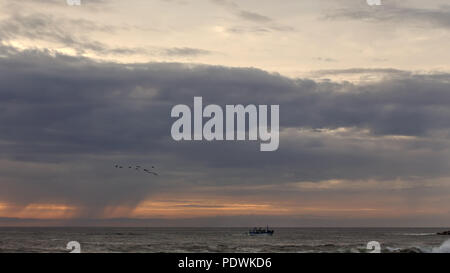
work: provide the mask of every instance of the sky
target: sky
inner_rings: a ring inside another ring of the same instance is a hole
[[[447,1],[406,1],[382,0],[381,6],[369,6],[365,0],[282,0],[234,0],[81,0],[81,6],[70,6],[63,0],[0,0],[0,226],[34,225],[193,226],[404,226],[450,226],[450,50],[450,6]],[[256,141],[174,141],[169,133],[174,120],[169,114],[173,106],[179,104],[192,105],[194,96],[202,96],[204,104],[280,105],[280,146],[276,152],[261,152]],[[126,168],[135,165],[154,167],[160,176],[152,176]],[[115,169],[116,163],[127,167]]]

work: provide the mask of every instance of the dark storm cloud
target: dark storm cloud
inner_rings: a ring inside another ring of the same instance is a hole
[[[322,83],[306,79],[292,79],[253,68],[237,68],[169,63],[127,64],[97,63],[85,58],[50,54],[38,51],[18,52],[11,48],[0,47],[0,129],[1,166],[0,199],[24,204],[46,200],[60,201],[88,207],[86,214],[93,215],[108,205],[121,204],[132,206],[154,193],[198,186],[281,184],[294,181],[316,181],[328,179],[389,179],[415,177],[431,178],[449,175],[447,138],[450,125],[450,75],[405,75],[401,77],[386,78],[380,82],[364,85],[328,82]],[[261,153],[256,142],[174,142],[170,136],[170,128],[174,120],[170,116],[171,107],[180,103],[192,105],[193,96],[203,96],[204,104],[279,104],[282,133],[279,151]],[[112,166],[117,163],[128,164],[156,165],[162,174],[158,179],[127,170],[117,172]],[[327,134],[325,129],[336,129],[341,127],[353,128],[345,133]],[[390,139],[391,134],[417,137],[411,139]]]
[[[395,4],[391,4],[386,1],[383,5],[378,7],[362,6],[363,7],[354,5],[350,8],[340,10],[336,12],[327,15],[327,19],[351,19],[382,23],[406,23],[421,27],[432,25],[437,27],[446,28],[450,28],[450,6],[446,5],[436,9],[424,8],[419,8],[399,6]]]

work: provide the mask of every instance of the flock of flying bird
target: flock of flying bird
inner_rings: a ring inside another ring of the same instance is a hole
[[[141,168],[141,166],[137,166],[139,165],[135,166],[128,166],[128,169],[133,169],[137,171],[141,171],[141,170],[149,174],[151,174],[155,176],[158,176],[159,174],[155,172],[145,168]],[[123,169],[124,167],[120,165],[117,165],[116,163],[115,168],[118,169]],[[150,167],[153,169],[156,167],[152,166]]]

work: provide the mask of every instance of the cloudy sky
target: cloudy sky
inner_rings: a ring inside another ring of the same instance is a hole
[[[282,0],[82,0],[81,6],[68,6],[65,0],[0,0],[0,225],[135,225],[158,226],[251,226],[268,224],[272,226],[450,226],[450,6],[447,0],[419,1],[382,0],[382,6],[368,6],[365,0]],[[280,148],[274,152],[259,152],[259,142],[175,142],[169,133],[174,119],[170,117],[171,108],[179,103],[192,105],[194,96],[202,96],[205,104],[280,104]],[[161,176],[155,177],[127,169],[117,170],[114,164],[154,166]]]

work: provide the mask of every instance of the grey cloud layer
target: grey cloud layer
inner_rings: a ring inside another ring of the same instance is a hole
[[[387,1],[382,6],[374,8],[366,6],[360,7],[355,5],[350,8],[343,9],[330,13],[326,18],[333,19],[348,19],[361,20],[380,23],[394,23],[414,25],[420,27],[432,25],[437,27],[446,28],[450,28],[450,6],[446,5],[439,8],[418,8],[403,6],[408,3],[401,3],[404,5],[398,5],[395,3],[391,4]]]
[[[273,20],[267,16],[254,12],[255,11],[244,10],[239,7],[239,5],[232,1],[224,0],[211,0],[212,3],[225,7],[229,9],[235,13],[236,15],[242,19],[250,21],[259,23],[264,22],[269,22]]]
[[[268,16],[260,14],[254,11],[246,10],[240,8],[239,5],[232,1],[224,0],[211,0],[211,2],[218,5],[226,8],[230,10],[231,12],[244,21],[248,21],[252,25],[248,25],[243,22],[241,24],[237,24],[227,29],[229,32],[237,34],[246,33],[256,33],[279,32],[294,31],[294,27],[290,26],[280,25],[273,19]]]
[[[97,63],[87,59],[60,55],[52,56],[44,52],[32,51],[16,52],[13,48],[2,47],[0,62],[0,139],[2,167],[2,179],[0,183],[0,199],[23,203],[46,200],[61,200],[91,207],[91,213],[108,205],[122,203],[133,205],[153,193],[186,187],[201,186],[280,184],[296,181],[315,181],[338,178],[345,179],[389,179],[415,177],[431,178],[449,175],[448,156],[448,135],[450,124],[450,75],[403,75],[367,85],[354,85],[349,83],[317,82],[306,79],[292,79],[253,68],[237,68],[169,63],[129,64]],[[170,136],[170,128],[173,121],[170,117],[171,107],[180,103],[192,105],[193,96],[203,96],[204,104],[279,104],[282,133],[279,151],[269,153],[259,153],[258,143],[248,142],[207,143],[203,142],[174,142]],[[132,173],[117,173],[112,167],[116,162],[154,164],[163,169],[163,175],[155,181]],[[353,128],[345,133],[329,134],[323,129],[335,129],[341,127]],[[390,139],[391,134],[417,137],[410,139]]]
[[[25,15],[20,13],[14,13],[8,18],[0,21],[0,41],[9,41],[19,38],[24,38],[42,42],[51,42],[59,44],[65,47],[74,49],[79,54],[83,54],[90,51],[100,55],[109,54],[117,55],[144,54],[158,56],[162,55],[167,56],[181,56],[192,57],[210,54],[213,52],[207,50],[187,47],[159,48],[160,47],[124,47],[110,46],[104,43],[89,38],[87,34],[97,33],[95,32],[105,33],[112,35],[120,31],[128,29],[128,27],[120,27],[112,25],[104,25],[83,19],[72,19],[56,17],[49,14],[39,13],[33,13]]]

